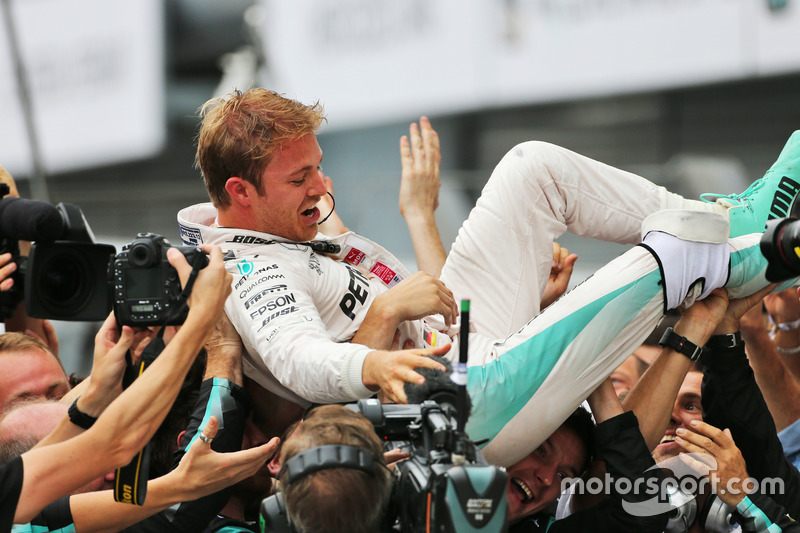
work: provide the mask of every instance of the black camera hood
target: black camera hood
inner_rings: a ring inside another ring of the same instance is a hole
[[[88,224],[83,213],[79,207],[70,203],[61,202],[56,206],[62,216],[64,223],[64,229],[62,235],[55,240],[91,243],[96,243],[95,237]]]

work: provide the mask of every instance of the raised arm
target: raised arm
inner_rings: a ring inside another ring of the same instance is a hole
[[[623,404],[625,410],[633,411],[639,420],[640,429],[649,449],[653,451],[663,437],[671,416],[676,398],[685,377],[692,365],[692,361],[685,355],[671,348],[665,347],[653,363],[625,397]],[[723,289],[718,289],[705,299],[694,303],[682,316],[673,331],[699,347],[704,346],[724,314],[728,306],[727,292]]]
[[[142,506],[117,503],[111,491],[100,491],[74,495],[69,498],[69,506],[74,528],[82,533],[112,533],[135,524],[152,515],[180,503],[193,501],[220,490],[250,476],[263,466],[277,448],[277,439],[258,447],[233,453],[218,453],[212,450],[210,444],[198,440],[183,458],[179,466],[168,474],[149,481],[147,497]],[[213,440],[220,425],[213,416],[205,428],[205,435]]]
[[[440,172],[441,153],[438,136],[427,117],[421,117],[419,125],[412,123],[410,127],[409,136],[402,136],[400,140],[400,150],[402,170],[399,203],[400,211],[407,223],[414,248],[418,269],[438,278],[447,256],[435,221],[435,211],[439,204]]]
[[[24,467],[23,485],[14,520],[19,523],[27,522],[48,503],[68,493],[92,479],[126,463],[148,441],[160,424],[174,401],[184,377],[196,355],[210,333],[222,309],[222,304],[230,291],[230,275],[225,272],[220,248],[206,245],[205,250],[210,253],[210,263],[198,275],[189,301],[190,311],[184,324],[173,340],[145,372],[108,407],[89,430],[69,440],[29,451],[22,456]],[[192,270],[179,250],[170,249],[168,255],[170,262],[177,270],[183,284]]]
[[[741,332],[749,362],[776,426],[777,431],[781,431],[800,418],[800,384],[783,362],[789,357],[798,358],[794,355],[780,356],[775,344],[769,335],[762,312],[761,306],[757,306],[743,316],[741,322]],[[770,300],[770,311],[780,324],[781,316],[787,316],[779,309],[786,309],[785,305],[775,301],[776,296],[782,300],[787,297],[798,300],[796,291],[792,288],[774,295],[770,295],[765,298],[765,303]],[[800,313],[800,301],[797,305]]]
[[[444,318],[446,326],[455,323],[458,311],[454,295],[441,281],[424,272],[417,272],[386,292],[376,297],[352,341],[372,348],[385,350],[390,348],[396,330],[402,322],[440,313]]]

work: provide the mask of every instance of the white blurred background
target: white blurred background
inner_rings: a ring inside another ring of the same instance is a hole
[[[422,113],[430,117],[441,136],[443,154],[441,206],[436,214],[443,236],[449,245],[495,164],[515,143],[533,139],[552,142],[645,176],[685,195],[740,192],[771,165],[791,132],[800,128],[800,0],[224,0],[0,0],[0,162],[16,177],[22,196],[79,205],[100,242],[127,243],[142,231],[158,232],[178,244],[175,214],[181,207],[207,199],[198,171],[193,168],[196,109],[210,97],[257,84],[307,102],[321,100],[329,118],[319,140],[325,154],[324,171],[334,179],[338,210],[348,226],[386,245],[413,267],[413,251],[397,206],[399,172],[398,139]],[[88,371],[90,349],[85,338],[95,325],[58,324],[67,371]],[[580,256],[574,281],[579,281],[625,248],[566,236],[560,241]]]

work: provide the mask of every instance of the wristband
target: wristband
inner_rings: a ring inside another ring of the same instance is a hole
[[[714,335],[710,337],[706,345],[709,349],[732,349],[743,343],[741,333],[737,331],[734,333]]]
[[[800,329],[800,319],[795,320],[776,324],[773,319],[771,315],[768,315],[768,318],[771,324],[778,329],[784,331],[790,331]]]
[[[770,325],[769,331],[771,339],[777,335],[778,331],[794,331],[800,329],[800,319],[797,320],[779,323],[775,323],[771,315],[767,314]]]
[[[68,409],[68,415],[71,422],[75,425],[83,429],[88,429],[96,422],[97,418],[81,412],[77,406],[77,398]]]
[[[684,337],[674,332],[673,327],[668,327],[658,344],[662,347],[669,347],[686,356],[692,361],[697,361],[702,351],[702,349]]]

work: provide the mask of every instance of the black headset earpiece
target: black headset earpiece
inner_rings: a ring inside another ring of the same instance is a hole
[[[381,465],[375,455],[359,447],[347,445],[323,445],[306,450],[289,459],[282,467],[280,477],[284,472],[288,475],[287,482],[292,483],[314,472],[326,469],[337,468],[347,468],[361,471],[374,476],[376,472],[377,465]],[[278,492],[262,501],[260,516],[260,529],[262,533],[296,533],[288,515],[282,494]]]
[[[359,447],[347,445],[322,445],[304,451],[294,456],[283,465],[282,470],[288,474],[288,482],[292,483],[307,475],[320,470],[334,468],[348,468],[362,471],[371,475],[375,475],[377,461],[375,455]]]
[[[259,521],[259,525],[261,533],[295,533],[294,529],[289,519],[281,492],[277,493],[267,498],[262,501]]]

